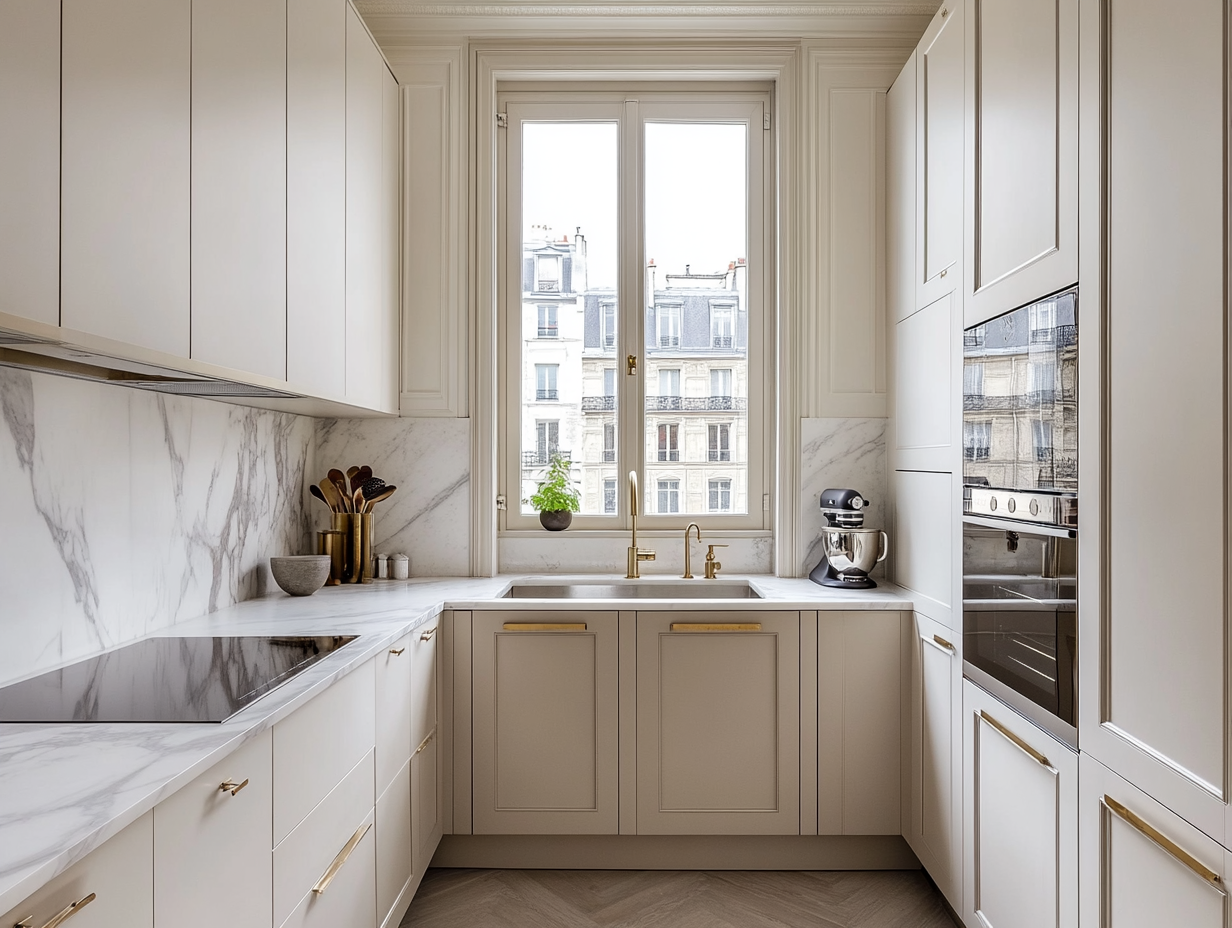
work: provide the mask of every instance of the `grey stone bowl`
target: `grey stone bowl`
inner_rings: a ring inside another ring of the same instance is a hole
[[[279,587],[288,594],[295,596],[304,596],[311,595],[321,588],[329,576],[331,560],[330,555],[306,555],[296,556],[270,557],[271,572]]]

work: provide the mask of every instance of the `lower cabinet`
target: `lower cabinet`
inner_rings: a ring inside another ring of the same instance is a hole
[[[994,928],[1075,928],[1078,924],[1078,755],[967,680],[963,682],[964,752],[964,922]]]
[[[1232,873],[1232,855],[1214,840],[1084,753],[1080,760],[1079,817],[1080,868],[1082,875],[1081,924],[1109,928],[1158,928],[1163,925],[1190,928],[1226,928],[1231,918],[1226,881]]]
[[[618,834],[618,614],[614,612],[509,612],[475,612],[473,618],[473,834]]]
[[[412,885],[418,887],[442,837],[443,823],[442,812],[443,804],[439,729],[434,728],[412,757],[410,764],[411,812],[412,819],[411,862]]]
[[[372,828],[373,814],[371,808],[356,833],[358,841],[343,848],[346,856],[342,866],[321,892],[311,891],[307,893],[280,928],[337,928],[344,925],[350,928],[365,928],[376,925],[376,897],[373,889],[376,879],[376,843]]]
[[[0,919],[0,925],[57,925],[71,917],[71,928],[149,928],[154,924],[153,849],[153,811],[128,826]]]
[[[736,835],[740,834],[799,834],[799,791],[800,621],[798,612],[704,612],[637,613],[637,689],[637,834]]]
[[[401,915],[398,905],[409,885],[413,871],[412,784],[411,760],[409,758],[402,768],[393,778],[383,794],[376,800],[375,831],[377,865],[376,888],[378,925],[385,925],[387,921],[396,923],[391,916]]]

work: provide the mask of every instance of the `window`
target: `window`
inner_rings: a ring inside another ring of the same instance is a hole
[[[1051,460],[1053,455],[1053,435],[1052,422],[1038,419],[1032,421],[1033,446],[1036,460],[1040,462],[1046,462]]]
[[[963,342],[964,348],[984,347],[986,334],[986,325],[980,325],[964,331]]]
[[[557,310],[556,305],[538,305],[538,338],[558,338]]]
[[[664,514],[680,512],[679,486],[680,481],[676,479],[658,479],[657,484],[657,503],[656,512]]]
[[[1028,391],[1034,402],[1051,402],[1056,389],[1057,366],[1053,355],[1037,360],[1030,360],[1029,365],[1029,382]]]
[[[535,364],[536,376],[536,401],[554,401],[558,400],[557,385],[558,364]]]
[[[1056,301],[1050,300],[1035,304],[1029,307],[1028,315],[1029,319],[1030,339],[1032,344],[1052,343],[1056,324]]]
[[[734,304],[712,304],[710,309],[711,327],[711,347],[716,349],[727,350],[733,348],[734,320]]]
[[[991,420],[966,420],[963,424],[963,445],[964,457],[968,460],[989,460],[992,425]]]
[[[500,84],[496,104],[509,123],[494,141],[496,190],[496,278],[500,485],[511,505],[498,516],[502,531],[533,528],[534,510],[512,502],[530,497],[540,474],[525,462],[547,456],[547,443],[572,447],[573,475],[583,493],[574,531],[629,527],[625,474],[634,470],[641,480],[649,529],[675,525],[659,511],[693,515],[705,529],[766,529],[773,516],[748,502],[765,494],[772,470],[774,414],[772,313],[774,200],[773,134],[762,129],[770,95],[758,87],[700,82],[667,90],[592,85],[580,90]],[[732,481],[727,509],[709,507],[708,480],[717,473]],[[674,503],[658,508],[659,481],[675,481]],[[556,422],[554,437],[541,436],[539,424],[549,416]],[[617,481],[613,511],[605,496],[606,479]]]
[[[679,425],[672,422],[672,424],[659,424],[658,429],[658,449],[657,460],[661,462],[675,462],[680,460],[678,439]]]
[[[965,361],[963,369],[963,397],[984,397],[984,362]]]
[[[606,514],[614,514],[616,511],[616,504],[617,482],[615,478],[605,478],[603,481],[603,512]]]
[[[731,508],[731,480],[727,478],[714,478],[708,482],[708,508],[710,512],[729,512]]]
[[[538,420],[536,424],[536,446],[533,463],[541,466],[547,464],[553,456],[559,453],[559,420]]]
[[[722,423],[720,424],[709,424],[708,429],[708,461],[713,462],[731,462],[730,423]]]

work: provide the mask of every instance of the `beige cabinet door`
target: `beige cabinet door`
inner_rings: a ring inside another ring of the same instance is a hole
[[[473,616],[473,828],[475,834],[618,834],[618,615],[614,612],[518,612],[475,612]]]
[[[1080,759],[1079,816],[1082,880],[1081,923],[1106,928],[1158,928],[1165,925],[1189,928],[1227,928],[1232,922],[1226,884],[1232,869],[1230,854],[1218,843],[1083,752]]]
[[[889,558],[892,580],[917,594],[916,603],[929,617],[949,626],[960,625],[960,613],[954,608],[956,569],[961,557],[960,504],[961,476],[948,473],[916,471],[895,471],[891,476],[895,506]]]
[[[941,891],[957,911],[961,906],[962,743],[960,726],[961,700],[961,661],[958,650],[959,639],[945,626],[917,612],[911,674],[911,742],[910,816],[904,816],[904,837]]]
[[[437,730],[433,730],[421,743],[411,761],[412,843],[412,876],[415,881],[421,880],[442,837],[443,817],[443,802],[440,741]]]
[[[153,812],[144,815],[42,888],[20,905],[0,918],[0,926],[59,924],[58,915],[73,928],[151,928],[154,924]]]
[[[897,612],[822,612],[818,612],[818,834],[901,834],[901,688],[903,684],[903,615]]]
[[[917,87],[917,53],[913,52],[886,96],[886,199],[887,297],[888,318],[892,326],[917,310],[915,270],[917,135],[916,123]]]
[[[190,141],[192,33],[191,0],[63,0],[63,36],[61,200],[61,324],[67,328],[182,357],[190,356]]]
[[[192,359],[280,380],[286,380],[287,316],[287,7],[286,0],[193,0],[192,11]]]
[[[442,617],[437,618],[413,632],[410,636],[412,667],[410,710],[411,714],[411,747],[418,746],[438,726],[440,639],[439,630]]]
[[[637,834],[799,834],[800,724],[799,656],[800,624],[798,612],[758,612],[754,613],[712,612],[637,613]]]
[[[0,312],[52,325],[59,325],[59,191],[61,63],[61,7],[45,0],[8,0],[0,6],[0,124],[6,128],[0,135]]]
[[[969,681],[963,681],[964,746],[964,922],[994,928],[1075,928],[1078,924],[1078,754],[1060,743]]]
[[[375,658],[376,691],[375,695],[376,791],[378,795],[384,792],[394,777],[408,761],[415,745],[412,729],[412,692],[415,681],[413,642],[416,632],[395,642],[390,648]]]
[[[959,419],[962,359],[960,347],[961,321],[955,308],[958,304],[956,293],[949,293],[896,324],[893,341],[894,401],[893,446],[894,466],[901,470],[952,471],[956,462],[955,435],[959,427]]]
[[[223,923],[243,928],[270,928],[272,903],[272,734],[267,730],[160,804],[154,810],[155,923],[160,926],[212,928]]]
[[[916,148],[916,308],[927,306],[959,286],[963,244],[964,31],[964,0],[944,0],[917,47],[916,108],[917,141]]]
[[[1078,281],[1077,231],[1078,113],[1078,0],[1017,0],[1009,2],[971,1],[971,15],[967,27],[966,80],[966,157],[965,210],[967,283],[964,302],[966,325],[974,325]]]
[[[403,767],[396,773],[386,789],[376,800],[375,815],[377,923],[383,925],[401,901],[411,879],[413,868],[413,844],[412,811],[413,796],[411,760],[408,758]]]

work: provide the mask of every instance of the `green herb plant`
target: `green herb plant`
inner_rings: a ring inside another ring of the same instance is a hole
[[[538,511],[563,511],[578,512],[580,508],[580,498],[570,481],[570,465],[558,454],[552,457],[544,480],[538,484],[537,491],[524,501],[532,506]]]

